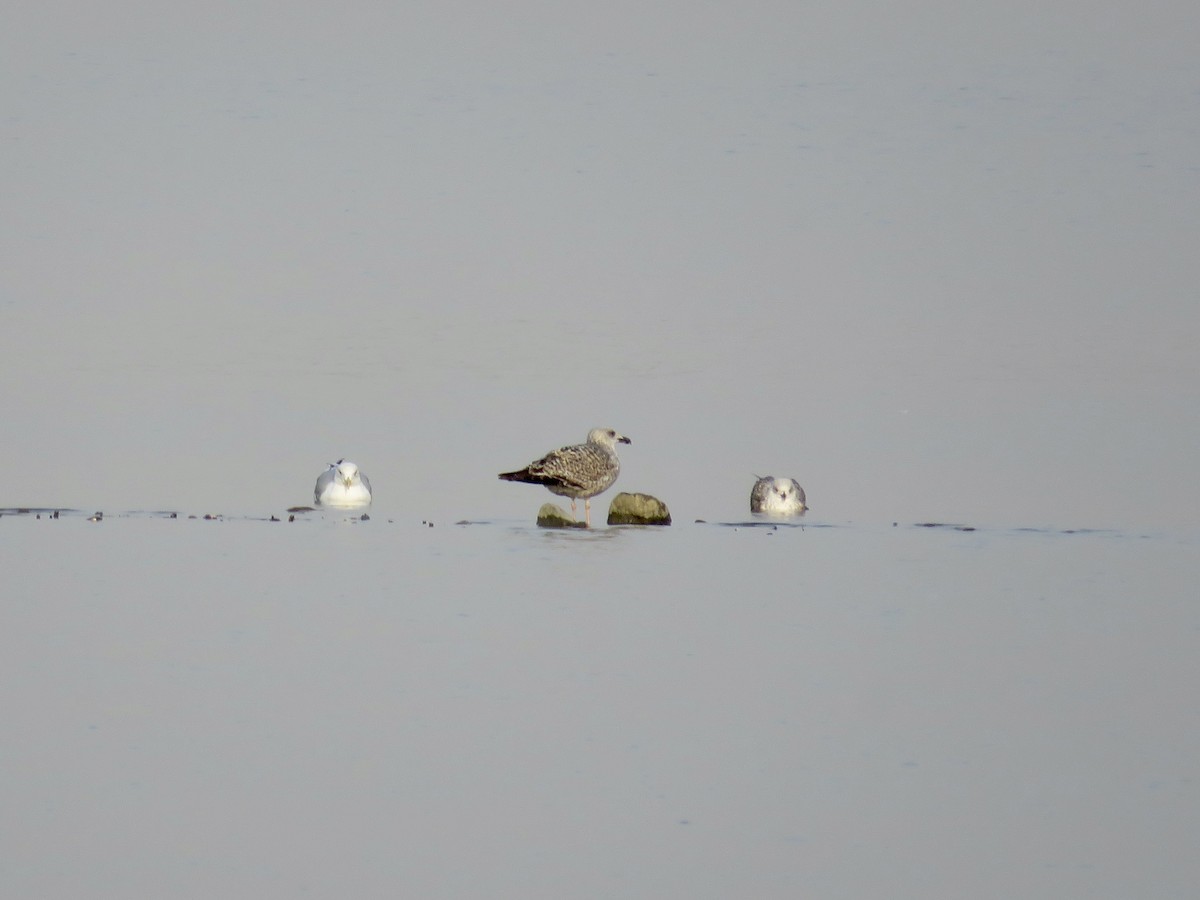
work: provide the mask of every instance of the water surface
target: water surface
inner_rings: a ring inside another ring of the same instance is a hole
[[[1189,839],[1196,831],[1200,720],[1193,700],[1200,618],[1188,587],[1198,574],[1195,534],[861,526],[777,528],[689,524],[549,533],[516,521],[442,526],[333,515],[279,522],[106,515],[104,519],[0,517],[0,564],[23,586],[3,604],[4,803],[5,890],[15,896],[328,896],[700,896],[1185,896],[1199,874]]]
[[[50,1],[12,13],[0,37],[0,416],[5,436],[0,481],[0,841],[3,896],[700,897],[1191,897],[1196,883],[1196,609],[1200,343],[1196,3],[1173,0],[1101,11],[1071,3],[893,4],[511,4],[468,11],[422,2],[366,11],[311,3],[177,9],[119,1],[85,9]],[[546,491],[495,479],[599,425],[630,435],[617,488],[661,496],[676,520],[670,529],[543,533],[530,524]],[[287,510],[311,502],[315,477],[338,457],[357,461],[376,490],[369,518]],[[746,523],[755,474],[798,478],[814,510],[801,528]]]

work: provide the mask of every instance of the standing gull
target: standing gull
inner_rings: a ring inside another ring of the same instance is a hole
[[[756,476],[757,480],[752,490],[750,501],[752,512],[780,515],[801,515],[807,510],[805,492],[795,479],[769,476],[761,477]]]
[[[368,478],[360,472],[358,466],[354,463],[340,458],[336,463],[331,463],[328,467],[318,478],[314,489],[315,501],[318,505],[334,507],[355,507],[369,505],[372,499],[371,487]]]
[[[595,428],[589,432],[585,443],[562,447],[531,463],[522,470],[500,474],[499,479],[543,485],[556,495],[570,497],[573,517],[577,513],[576,500],[582,497],[585,501],[585,522],[590,528],[590,498],[603,492],[615,482],[620,472],[620,464],[615,447],[616,442],[630,444],[630,439],[609,428]]]

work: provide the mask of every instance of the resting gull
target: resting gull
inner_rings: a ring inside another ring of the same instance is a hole
[[[332,463],[318,478],[314,489],[315,501],[318,505],[334,507],[355,507],[369,505],[372,499],[370,482],[355,463],[340,458],[336,463]]]
[[[572,516],[576,514],[576,499],[585,499],[585,522],[590,528],[590,498],[603,492],[615,482],[620,472],[620,464],[615,447],[616,443],[631,443],[630,439],[609,428],[595,428],[589,432],[585,443],[563,447],[549,453],[520,470],[498,475],[503,480],[544,485],[554,494],[571,498]]]
[[[805,491],[795,479],[769,476],[762,477],[756,476],[757,480],[752,490],[750,502],[752,512],[780,515],[801,515],[807,510]]]

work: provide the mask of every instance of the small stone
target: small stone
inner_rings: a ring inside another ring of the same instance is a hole
[[[585,528],[587,524],[576,520],[563,508],[553,503],[545,503],[539,508],[536,523],[539,527],[548,528]]]
[[[670,525],[672,521],[667,505],[653,495],[623,492],[616,495],[611,502],[607,521],[609,525]]]

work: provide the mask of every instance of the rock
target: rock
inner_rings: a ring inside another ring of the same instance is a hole
[[[607,521],[609,525],[670,525],[672,521],[668,508],[661,500],[648,494],[623,492],[616,495],[611,502]]]
[[[586,523],[575,520],[566,510],[554,503],[544,503],[538,511],[536,523],[539,527],[548,528],[586,528]]]

